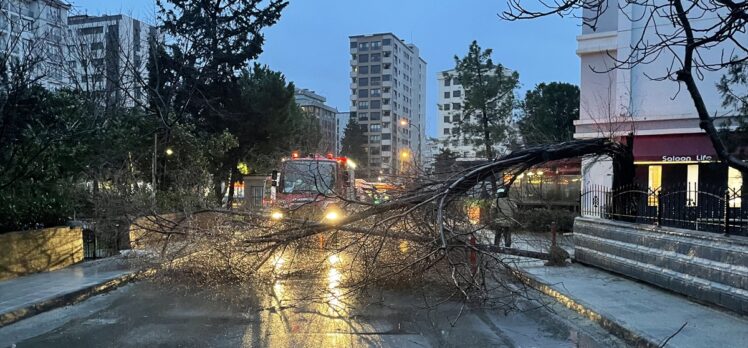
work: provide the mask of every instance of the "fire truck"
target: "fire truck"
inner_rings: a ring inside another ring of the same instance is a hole
[[[309,155],[302,158],[298,152],[293,152],[290,158],[283,159],[279,170],[273,171],[271,176],[270,203],[270,217],[274,220],[280,220],[286,217],[305,219],[333,224],[343,218],[345,213],[341,206],[345,199],[355,199],[355,163],[345,157],[334,157],[331,153],[325,156],[317,155]]]

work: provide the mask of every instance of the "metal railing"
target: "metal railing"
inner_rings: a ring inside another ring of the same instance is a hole
[[[742,188],[731,188],[702,185],[688,185],[684,184],[651,188],[641,185],[624,186],[616,189],[594,185],[585,188],[581,195],[581,216],[597,217],[607,219],[665,226],[733,235],[748,236],[748,209],[744,208],[748,202],[748,198],[742,195]]]

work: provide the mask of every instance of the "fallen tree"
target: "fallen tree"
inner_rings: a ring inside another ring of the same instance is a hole
[[[574,157],[612,157],[618,171],[629,170],[633,165],[630,148],[620,143],[606,139],[589,139],[523,149],[458,173],[445,180],[425,180],[411,182],[410,188],[388,202],[378,205],[344,199],[344,209],[350,213],[334,224],[289,217],[275,223],[262,213],[221,209],[203,210],[181,215],[177,221],[170,222],[162,217],[152,220],[145,232],[161,236],[158,250],[163,260],[189,260],[177,266],[195,277],[215,282],[216,278],[232,281],[274,279],[279,276],[278,263],[283,260],[283,275],[320,271],[330,257],[345,257],[348,273],[345,284],[349,290],[363,289],[373,284],[406,284],[411,281],[439,283],[465,299],[511,303],[506,297],[507,293],[518,295],[515,288],[508,286],[506,279],[513,271],[513,262],[520,256],[551,260],[551,254],[543,250],[523,250],[474,243],[475,237],[486,233],[486,226],[469,221],[461,199],[473,194],[477,188],[490,186],[487,181],[493,177],[502,178],[502,187],[509,189],[517,175],[545,162]],[[496,192],[489,192],[489,199],[497,199]]]

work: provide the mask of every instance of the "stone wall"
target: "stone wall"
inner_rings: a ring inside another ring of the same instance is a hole
[[[748,239],[737,236],[728,237],[718,234],[585,217],[575,219],[574,231],[575,261],[611,271],[680,293],[698,300],[719,305],[739,313],[748,314]]]
[[[73,264],[82,261],[84,257],[82,233],[81,228],[57,227],[43,229],[0,234],[0,280],[12,278],[32,273],[49,271],[59,269]]]

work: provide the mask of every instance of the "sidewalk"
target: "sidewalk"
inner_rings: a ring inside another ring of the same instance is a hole
[[[575,263],[565,267],[546,267],[540,261],[516,258],[516,266],[522,271],[527,282],[564,305],[591,319],[618,336],[639,346],[659,346],[673,334],[666,347],[743,347],[748,341],[748,319],[737,314],[694,302],[683,296],[599,269]],[[566,241],[561,241],[561,245],[567,248]],[[524,246],[530,243],[518,242]]]
[[[41,273],[0,281],[0,327],[7,325],[38,313],[58,307],[76,303],[96,294],[107,291],[134,278],[137,272],[130,266],[128,261],[119,256],[99,260],[80,263],[57,271]]]

